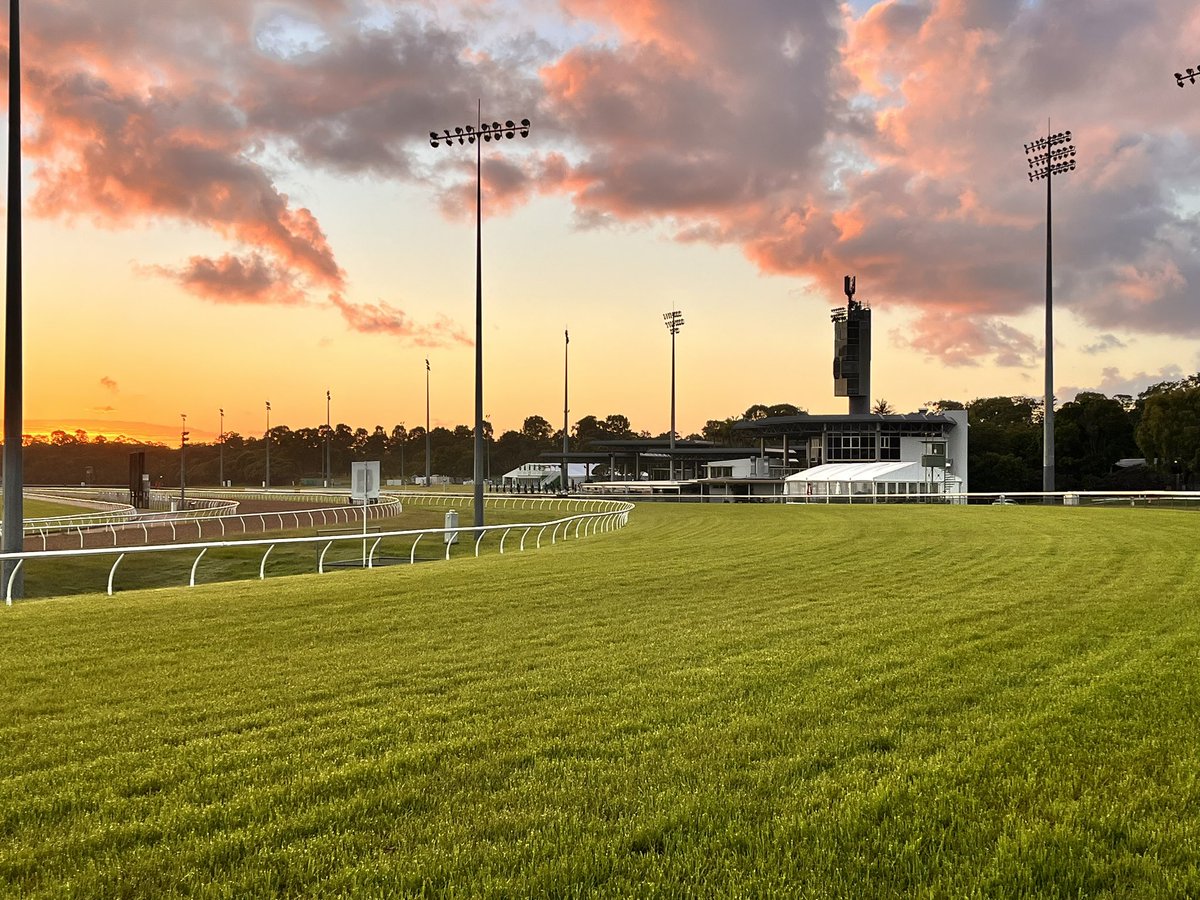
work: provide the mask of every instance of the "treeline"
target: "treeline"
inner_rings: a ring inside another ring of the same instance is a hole
[[[1200,374],[1154,385],[1135,397],[1085,392],[1055,409],[1056,485],[1061,490],[1187,488],[1195,486],[1200,468]],[[354,428],[340,423],[333,429],[273,427],[270,433],[271,483],[279,486],[322,478],[327,440],[335,480],[346,481],[352,460],[380,460],[383,477],[412,479],[426,472],[426,434],[424,428]],[[967,408],[970,422],[970,485],[976,491],[1041,490],[1043,401],[1035,397],[984,397],[967,403],[943,399],[926,404],[932,411]],[[180,448],[56,432],[48,440],[26,438],[25,463],[26,484],[124,484],[128,477],[128,453],[145,450],[148,469],[156,485],[179,485]],[[265,480],[266,438],[227,433],[223,450],[217,442],[187,446],[187,477],[189,485],[217,485],[220,473],[237,487],[261,484]],[[523,463],[562,449],[562,432],[540,415],[526,417],[521,428],[496,435],[485,422],[485,471],[493,481]],[[461,424],[453,429],[433,428],[429,434],[432,474],[468,480],[473,474],[473,430]],[[590,450],[598,440],[666,436],[634,431],[627,416],[583,417],[572,426],[568,442],[570,451]],[[802,408],[789,404],[755,404],[740,416],[709,420],[699,434],[683,436],[729,446],[745,445],[746,439],[732,428],[737,421],[802,413]],[[1117,467],[1119,459],[1146,458],[1146,467]],[[893,411],[882,399],[874,406],[877,412]]]
[[[1200,468],[1200,374],[1152,385],[1136,396],[1084,392],[1054,410],[1056,485],[1059,490],[1195,489]],[[999,397],[977,400],[968,405],[970,424],[970,482],[972,490],[1040,490],[1042,481],[1042,445],[1043,403],[1040,399]],[[1144,458],[1147,466],[1117,467],[1118,460]]]
[[[352,460],[380,460],[383,478],[411,480],[426,473],[426,429],[376,425],[372,430],[341,425],[294,429],[276,425],[269,433],[271,485],[281,486],[322,479],[327,445],[334,481],[347,482]],[[180,447],[90,436],[83,432],[56,431],[48,439],[26,436],[24,458],[25,484],[126,484],[130,452],[145,451],[147,470],[155,486],[178,486],[180,479]],[[266,475],[266,436],[246,436],[228,431],[222,448],[220,442],[189,444],[186,450],[187,483],[194,486],[217,485],[221,477],[237,486],[262,485]],[[523,463],[536,460],[543,451],[562,451],[562,433],[541,416],[526,417],[521,429],[496,436],[485,421],[485,473],[495,480]],[[428,432],[432,474],[460,480],[472,478],[474,454],[473,429],[465,424],[451,429],[437,427]],[[590,415],[574,423],[569,440],[571,449],[589,448],[595,440],[649,436],[633,432],[626,416],[611,415],[601,419]]]

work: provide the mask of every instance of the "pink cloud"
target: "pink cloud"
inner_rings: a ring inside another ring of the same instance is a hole
[[[185,266],[175,268],[162,266],[150,267],[153,272],[173,279],[191,293],[214,302],[283,305],[294,305],[304,303],[307,295],[298,286],[292,272],[275,264],[258,253],[252,253],[245,257],[228,254],[216,259],[196,256],[191,258]]]
[[[455,345],[472,346],[473,342],[457,325],[447,318],[441,317],[431,324],[415,323],[404,311],[382,301],[372,304],[350,304],[338,295],[331,295],[330,302],[342,315],[349,327],[358,332],[370,334],[385,334],[403,338],[417,347],[440,347]]]
[[[546,193],[569,197],[583,228],[614,222],[665,229],[679,240],[737,247],[760,271],[836,288],[844,272],[855,272],[875,303],[899,304],[918,313],[917,347],[955,363],[1028,361],[1030,341],[1004,321],[1041,303],[1044,199],[1026,180],[1021,145],[1046,126],[1071,127],[1080,149],[1079,170],[1058,182],[1056,259],[1060,302],[1099,329],[1199,333],[1200,231],[1184,199],[1200,183],[1200,105],[1170,83],[1170,59],[1186,64],[1200,35],[1200,11],[1181,0],[1154,3],[1030,4],[1007,0],[882,0],[857,17],[841,0],[729,2],[725,0],[560,0],[561,23],[538,36],[534,17],[513,22],[486,0],[461,0],[441,17],[422,4],[396,6],[389,18],[365,24],[358,7],[343,1],[165,0],[137,17],[115,0],[55,0],[27,13],[29,156],[35,165],[34,214],[119,226],[171,220],[207,229],[231,242],[230,252],[154,269],[217,301],[291,304],[332,294],[348,328],[406,336],[413,341],[467,341],[451,323],[418,324],[387,303],[357,304],[315,203],[287,196],[273,166],[292,164],[346,176],[426,183],[448,216],[464,215],[474,205],[471,153],[431,155],[425,132],[471,120],[477,96],[501,116],[530,115],[535,137],[483,153],[487,210],[501,214]]]

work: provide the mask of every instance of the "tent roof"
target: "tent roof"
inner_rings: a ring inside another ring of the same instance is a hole
[[[925,469],[918,462],[892,461],[888,462],[834,463],[816,466],[786,477],[787,482],[851,482],[874,481],[926,481]]]

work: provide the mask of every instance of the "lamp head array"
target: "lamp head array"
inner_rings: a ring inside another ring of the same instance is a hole
[[[1028,175],[1031,182],[1072,171],[1076,168],[1076,147],[1072,142],[1072,134],[1069,130],[1044,138],[1040,138],[1025,144],[1029,171]]]
[[[1038,138],[1024,145],[1026,154],[1045,151],[1059,145],[1071,143],[1072,135],[1071,131],[1065,131],[1049,137]]]
[[[1063,174],[1072,171],[1076,168],[1076,162],[1073,158],[1068,161],[1055,164],[1029,172],[1029,180],[1033,182],[1056,175]]]
[[[685,323],[682,312],[677,310],[663,314],[664,323],[672,334],[677,334],[681,328]]]
[[[1195,84],[1198,77],[1200,77],[1200,69],[1187,68],[1185,73],[1174,73],[1177,84],[1180,88],[1184,88],[1184,81],[1186,80],[1192,84]]]
[[[1028,165],[1030,169],[1051,164],[1056,164],[1072,158],[1076,155],[1076,148],[1073,144],[1067,147],[1060,147],[1054,150],[1039,154],[1028,158]]]
[[[524,118],[517,123],[510,119],[503,122],[481,123],[477,129],[472,125],[443,130],[441,134],[435,131],[429,133],[431,146],[437,149],[443,142],[450,146],[456,141],[459,145],[476,143],[477,139],[484,142],[499,141],[505,138],[513,139],[519,135],[522,139],[528,137],[531,126],[530,119]]]

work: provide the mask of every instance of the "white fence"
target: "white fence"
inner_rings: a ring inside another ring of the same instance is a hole
[[[408,561],[415,564],[417,547],[423,538],[436,536],[445,544],[445,559],[449,559],[459,536],[474,536],[474,556],[479,557],[481,543],[489,536],[498,536],[500,554],[504,555],[510,535],[519,531],[520,537],[513,537],[519,552],[524,552],[529,544],[539,550],[548,530],[550,544],[571,538],[578,539],[618,529],[626,525],[633,504],[607,500],[582,500],[545,498],[574,510],[581,507],[587,510],[544,522],[499,524],[487,526],[366,532],[367,522],[359,515],[365,532],[305,537],[234,540],[72,550],[40,551],[0,554],[0,560],[18,560],[4,588],[6,605],[12,606],[12,585],[27,560],[53,560],[90,557],[115,558],[108,572],[107,593],[113,594],[115,577],[121,561],[129,554],[157,554],[182,551],[197,551],[189,573],[189,586],[195,586],[198,567],[207,552],[221,548],[244,549],[250,547],[265,548],[259,564],[259,579],[266,579],[268,559],[275,547],[305,545],[320,546],[316,564],[316,574],[324,574],[326,555],[334,545],[350,541],[362,544],[362,568],[374,569],[379,544],[386,539],[412,539]],[[471,496],[407,494],[404,499],[420,500],[421,505],[470,506]],[[268,520],[277,517],[307,516],[322,510],[264,514]],[[392,506],[382,503],[365,507],[368,511],[383,508],[382,512],[366,514],[377,518]],[[338,510],[356,513],[365,508],[345,506]],[[390,494],[387,499],[399,506],[400,498]],[[499,503],[493,503],[492,508],[505,508]],[[250,514],[242,518],[255,518],[260,514]],[[504,497],[495,500],[521,499]]]
[[[23,534],[27,536],[103,526],[127,521],[137,517],[137,510],[127,504],[81,499],[56,492],[46,491],[31,491],[24,494],[25,498],[94,508],[95,512],[66,514],[56,516],[38,517],[25,519],[23,523]],[[0,536],[4,527],[0,521]]]
[[[49,536],[66,533],[76,533],[83,550],[86,536],[99,531],[111,533],[113,546],[117,546],[119,533],[141,531],[143,541],[149,544],[151,527],[170,527],[172,541],[177,540],[181,531],[195,526],[197,540],[204,540],[206,524],[210,536],[248,533],[250,524],[257,522],[262,532],[272,525],[284,528],[349,523],[363,519],[362,505],[348,505],[348,495],[325,492],[237,492],[199,491],[197,496],[187,498],[188,508],[153,512],[140,512],[129,506],[111,505],[118,507],[111,512],[31,519],[25,522],[25,537],[41,537],[42,549],[46,551]],[[246,500],[289,502],[311,502],[319,499],[336,505],[305,510],[238,513],[239,502]],[[367,517],[374,518],[393,516],[403,511],[399,496],[388,495],[367,507]],[[37,492],[39,497],[76,503],[85,502],[68,490],[56,489],[54,493]],[[152,502],[161,503],[164,498],[175,499],[175,493],[152,492]]]
[[[601,496],[622,501],[681,503],[741,503],[839,505],[919,504],[924,505],[1022,505],[1105,506],[1200,508],[1200,491],[1129,490],[1115,491],[1008,491],[893,494],[875,493],[869,490],[839,494],[749,494],[718,493],[707,494],[640,491],[621,482],[608,491],[598,490],[588,491],[589,496]]]

